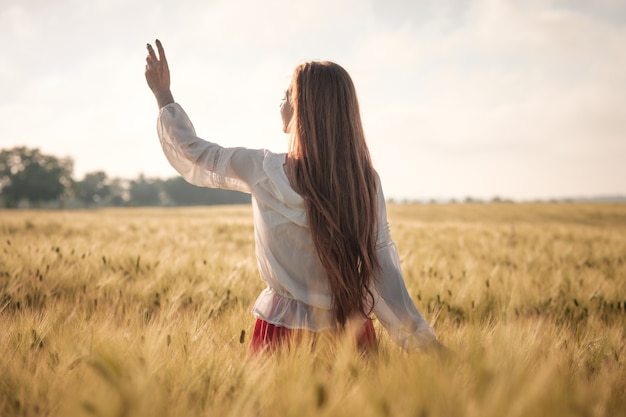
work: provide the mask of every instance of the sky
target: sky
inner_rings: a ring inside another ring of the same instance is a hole
[[[410,1],[356,0],[179,0],[0,0],[0,150],[24,145],[55,156],[74,158],[74,178],[80,180],[86,173],[102,170],[110,177],[135,178],[139,176],[169,178],[177,175],[163,156],[156,133],[157,105],[144,80],[146,43],[161,39],[171,68],[173,95],[191,117],[199,137],[224,145],[286,151],[288,138],[283,132],[278,108],[295,66],[307,60],[333,60],[350,72],[357,90],[367,141],[387,199],[508,198],[519,200],[626,195],[626,2],[621,0],[416,0]]]

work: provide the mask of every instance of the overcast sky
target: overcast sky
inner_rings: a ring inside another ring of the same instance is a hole
[[[0,149],[23,145],[40,148],[44,153],[74,158],[76,180],[91,172],[104,169],[110,177],[136,178],[141,172],[150,177],[168,178],[176,175],[163,156],[156,135],[157,107],[144,79],[145,45],[158,37],[164,43],[170,64],[174,97],[191,116],[199,136],[226,146],[244,146],[284,152],[288,138],[282,133],[278,107],[294,67],[305,60],[324,59],[336,61],[351,73],[358,92],[368,144],[388,198],[490,198],[496,196],[519,199],[626,194],[626,2],[621,0],[540,1],[528,0],[430,0],[397,1],[318,0],[314,1],[270,0],[133,1],[119,0],[0,0]]]

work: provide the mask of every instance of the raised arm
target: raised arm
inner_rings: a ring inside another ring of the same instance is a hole
[[[158,38],[155,42],[158,50],[158,58],[151,44],[147,44],[148,54],[146,58],[146,65],[145,76],[149,87],[155,96],[159,109],[169,104],[174,102],[173,96],[170,89],[170,73],[168,64],[163,47]]]
[[[166,56],[161,42],[157,38],[156,43],[158,55],[150,44],[147,45],[148,53],[146,60],[145,75],[148,85],[155,97],[160,110],[157,125],[158,135],[165,155],[172,166],[190,183],[199,186],[228,189],[251,193],[251,188],[262,174],[264,152],[260,150],[253,150],[242,148],[225,148],[216,143],[202,139],[197,136],[191,121],[180,105],[174,101],[170,88],[170,72]]]

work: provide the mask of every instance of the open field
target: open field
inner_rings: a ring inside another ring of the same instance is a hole
[[[257,275],[250,207],[151,209],[113,209],[86,211],[0,211],[0,416],[350,416],[626,416],[626,205],[540,204],[461,204],[457,205],[393,205],[388,208],[393,237],[398,247],[407,285],[420,311],[433,325],[442,341],[456,351],[456,359],[444,364],[422,353],[407,355],[392,344],[377,322],[380,350],[378,358],[359,358],[345,342],[312,350],[304,345],[263,360],[246,357],[253,319],[248,310],[263,286]]]

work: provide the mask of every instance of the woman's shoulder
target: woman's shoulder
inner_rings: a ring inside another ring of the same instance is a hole
[[[277,168],[282,168],[286,160],[286,153],[275,153],[266,149],[260,150],[263,154],[263,162],[264,168],[268,169]]]
[[[232,153],[232,156],[237,159],[239,163],[244,163],[250,165],[255,165],[265,171],[274,167],[281,167],[285,159],[285,154],[275,153],[266,149],[258,149],[243,147],[235,147],[233,148],[225,148],[226,151]]]
[[[235,164],[241,167],[240,171],[247,171],[251,173],[250,177],[254,179],[253,183],[257,183],[265,179],[269,179],[274,182],[280,181],[284,175],[283,165],[285,164],[286,153],[275,153],[266,149],[254,149],[241,147],[239,148],[231,148],[233,152],[233,159],[236,160]]]

